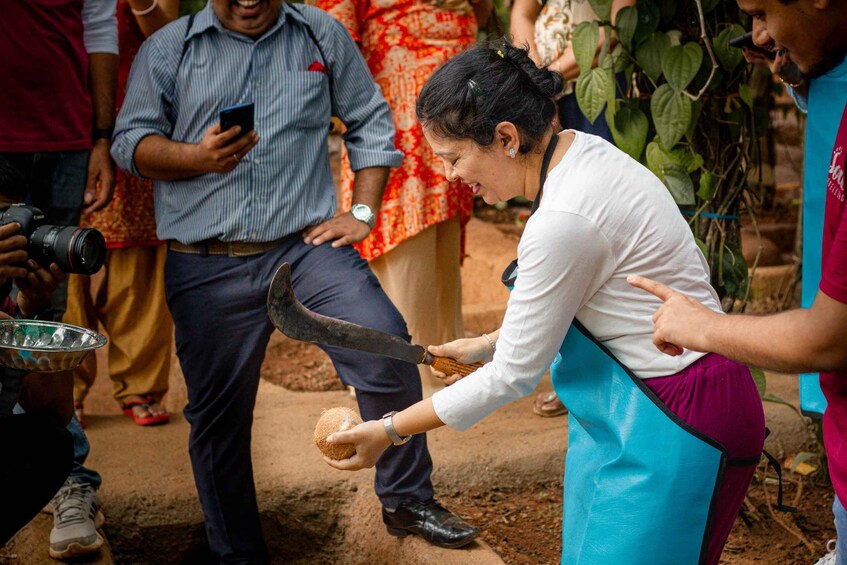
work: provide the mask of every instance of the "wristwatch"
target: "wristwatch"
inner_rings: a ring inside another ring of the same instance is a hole
[[[404,438],[398,435],[393,424],[393,416],[398,412],[393,411],[386,414],[382,417],[382,421],[387,434],[395,446],[399,446],[408,442],[413,436],[409,435]]]
[[[106,139],[111,142],[113,134],[113,129],[109,128],[96,128],[92,130],[92,142],[95,142],[100,139]]]
[[[351,212],[354,218],[368,225],[372,229],[374,228],[376,219],[375,215],[369,206],[362,204],[353,204],[351,208]]]

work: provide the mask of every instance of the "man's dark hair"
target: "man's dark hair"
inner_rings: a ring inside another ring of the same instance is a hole
[[[436,71],[424,86],[418,98],[416,109],[418,119],[422,125],[447,138],[471,140],[483,147],[493,143],[496,124],[505,121],[513,123],[521,135],[520,152],[525,154],[535,148],[551,124],[557,110],[552,98],[562,90],[563,80],[559,75],[546,69],[539,69],[529,57],[527,50],[516,47],[506,41],[490,46],[476,46],[449,60]]]

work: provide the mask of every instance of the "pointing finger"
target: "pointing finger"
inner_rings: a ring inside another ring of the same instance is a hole
[[[632,286],[639,288],[652,294],[664,301],[668,300],[674,295],[675,291],[663,284],[641,276],[635,275],[631,275],[627,277],[627,282]]]

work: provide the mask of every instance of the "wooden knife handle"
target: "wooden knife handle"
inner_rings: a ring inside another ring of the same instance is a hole
[[[428,354],[423,363],[431,365],[436,370],[450,376],[454,374],[460,374],[463,378],[483,366],[481,363],[467,364],[460,363],[454,359],[447,357],[439,357]]]

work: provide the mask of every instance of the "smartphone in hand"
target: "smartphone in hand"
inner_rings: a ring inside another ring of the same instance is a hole
[[[743,48],[756,53],[763,55],[771,60],[775,60],[776,52],[760,47],[753,42],[752,35],[752,31],[745,34],[729,40],[728,44],[733,47],[741,49]]]
[[[246,134],[255,129],[254,122],[255,105],[252,101],[247,103],[223,108],[220,112],[220,126],[222,132],[226,131],[237,125],[241,127],[241,132],[232,140],[234,141]]]

